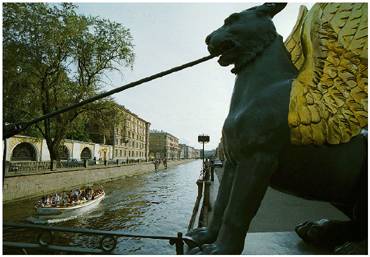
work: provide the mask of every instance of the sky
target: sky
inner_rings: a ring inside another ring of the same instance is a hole
[[[79,13],[87,15],[99,16],[120,23],[130,30],[133,37],[135,60],[133,69],[122,67],[120,72],[106,74],[109,78],[105,90],[110,90],[114,88],[156,73],[208,55],[205,39],[208,34],[222,26],[223,20],[232,13],[244,10],[262,3],[211,3],[79,3]],[[235,77],[230,71],[232,67],[221,67],[215,58],[206,62],[114,95],[115,101],[151,123],[151,129],[166,131],[179,138],[180,142],[201,149],[201,144],[197,142],[197,136],[201,134],[210,135],[210,141],[205,147],[206,151],[216,148],[220,140],[223,123],[228,113]],[[300,4],[289,3],[285,9],[275,16],[273,20],[278,32],[285,39],[290,33],[296,21]],[[304,4],[309,7],[313,5]]]

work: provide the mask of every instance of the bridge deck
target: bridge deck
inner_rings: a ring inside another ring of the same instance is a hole
[[[333,254],[326,250],[315,248],[305,243],[298,237],[294,231],[296,225],[308,220],[318,220],[324,218],[342,220],[346,220],[347,217],[329,204],[321,202],[304,200],[290,195],[285,194],[269,188],[254,219],[251,224],[249,232],[247,236],[244,249],[243,254],[270,255],[280,254],[284,255],[303,254]],[[223,170],[217,167],[216,169],[214,180],[210,185],[210,207],[208,211],[208,223],[212,216],[212,208],[217,196],[219,184]],[[285,216],[289,213],[289,219]]]

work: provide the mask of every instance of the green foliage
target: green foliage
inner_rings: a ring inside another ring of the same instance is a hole
[[[115,70],[121,65],[132,66],[134,59],[132,40],[129,30],[120,24],[101,18],[80,15],[76,13],[77,6],[73,4],[19,3],[3,3],[3,99],[4,121],[11,123],[26,121],[96,95],[102,87],[102,77],[105,72]],[[101,122],[105,124],[105,118],[109,119],[107,108],[113,107],[112,99],[106,99],[85,106],[60,115],[55,118],[46,120],[36,125],[37,131],[33,128],[26,132],[34,135],[38,133],[45,137],[52,159],[58,159],[58,149],[61,141],[67,134],[76,134],[80,138],[88,139],[87,134],[81,129],[87,127],[88,117],[102,112]],[[104,125],[102,129],[107,130]]]

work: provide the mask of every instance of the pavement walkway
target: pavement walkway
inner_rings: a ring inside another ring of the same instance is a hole
[[[347,220],[347,217],[329,203],[307,200],[303,199],[277,191],[269,187],[259,209],[251,224],[248,235],[246,239],[246,243],[243,254],[259,254],[261,255],[272,254],[331,254],[324,250],[316,249],[306,244],[298,237],[294,231],[295,226],[300,223],[310,220],[318,220],[323,218],[343,220]],[[223,169],[217,167],[214,172],[216,173],[214,187],[211,188],[211,200],[216,198],[219,181],[221,181]]]

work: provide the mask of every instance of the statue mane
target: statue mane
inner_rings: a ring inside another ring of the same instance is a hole
[[[257,58],[262,53],[263,53],[266,48],[271,45],[273,41],[277,38],[278,34],[277,35],[276,31],[271,31],[271,33],[261,35],[258,39],[259,40],[250,40],[248,45],[246,45],[242,48],[240,53],[243,57],[243,58],[239,63],[235,63],[234,67],[231,71],[232,73],[237,74],[241,71]]]

